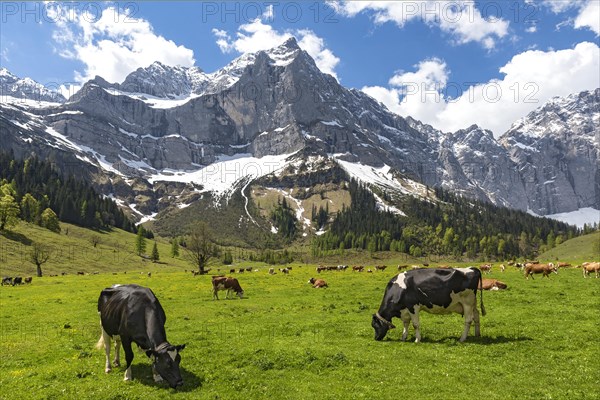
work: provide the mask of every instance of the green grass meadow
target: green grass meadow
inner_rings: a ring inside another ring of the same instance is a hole
[[[481,322],[482,337],[457,342],[464,326],[460,315],[437,316],[421,313],[423,342],[415,345],[412,326],[408,342],[400,342],[401,328],[390,332],[383,342],[374,341],[370,320],[381,301],[386,284],[396,271],[354,273],[350,271],[320,273],[331,287],[315,290],[305,282],[316,274],[313,266],[294,265],[289,276],[280,273],[270,277],[265,266],[258,272],[235,274],[247,294],[245,299],[226,300],[212,301],[210,276],[192,277],[190,273],[154,270],[152,275],[129,273],[34,278],[32,285],[0,288],[0,344],[1,348],[0,399],[245,399],[600,399],[600,279],[583,279],[580,269],[563,269],[549,278],[524,279],[521,272],[511,267],[503,274],[497,270],[490,275],[510,285],[506,291],[483,292],[487,314]],[[185,385],[177,391],[152,381],[150,363],[143,353],[135,351],[132,382],[123,382],[124,367],[114,368],[112,373],[104,374],[104,352],[93,349],[101,333],[96,304],[100,290],[115,283],[136,283],[151,287],[165,308],[168,319],[166,328],[169,341],[174,344],[186,343],[181,364]]]

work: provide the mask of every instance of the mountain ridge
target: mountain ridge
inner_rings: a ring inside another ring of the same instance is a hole
[[[136,212],[148,217],[170,206],[181,206],[199,193],[209,193],[210,181],[193,182],[176,178],[190,173],[222,170],[225,175],[234,164],[224,162],[229,156],[260,169],[259,173],[239,169],[228,172],[235,178],[229,189],[238,189],[267,174],[263,157],[275,157],[282,170],[296,162],[290,155],[303,158],[330,159],[342,166],[349,175],[367,181],[371,179],[384,188],[406,194],[406,187],[418,188],[411,193],[418,196],[422,185],[447,189],[465,196],[543,215],[572,211],[585,207],[600,209],[600,176],[597,172],[598,143],[590,133],[598,124],[600,88],[553,100],[518,121],[497,141],[489,131],[473,125],[453,133],[446,133],[408,117],[404,118],[392,113],[364,92],[342,87],[332,76],[322,73],[309,55],[292,39],[268,51],[242,55],[220,70],[207,74],[197,67],[168,67],[158,63],[134,71],[121,83],[109,83],[100,77],[87,82],[80,91],[61,104],[39,107],[6,103],[0,105],[0,120],[4,130],[3,143],[22,154],[38,149],[42,154],[69,153],[63,156],[84,163],[105,194],[117,197]],[[580,121],[578,129],[570,136],[565,120]],[[535,125],[537,139],[524,135],[523,128]],[[547,188],[552,169],[564,172]],[[565,201],[560,193],[571,193]],[[159,185],[161,175],[167,181]]]

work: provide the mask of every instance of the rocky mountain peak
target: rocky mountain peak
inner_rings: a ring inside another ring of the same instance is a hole
[[[62,103],[66,101],[63,95],[55,91],[50,89],[28,77],[20,78],[13,74],[7,68],[0,68],[0,95],[4,98],[7,96],[18,99],[25,100],[31,100],[41,102],[45,102]]]

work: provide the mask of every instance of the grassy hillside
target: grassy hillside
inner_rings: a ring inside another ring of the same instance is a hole
[[[539,260],[550,261],[554,261],[569,262],[573,264],[579,264],[585,261],[600,261],[600,231],[571,239],[548,251],[539,256]]]
[[[170,258],[170,244],[165,240],[157,239],[160,258],[159,263],[153,263],[138,256],[134,252],[135,235],[119,229],[114,229],[110,231],[96,231],[61,222],[62,232],[58,234],[33,224],[22,222],[11,231],[0,235],[0,275],[35,275],[35,265],[30,262],[28,258],[32,242],[41,242],[51,248],[51,255],[49,261],[42,266],[44,275],[67,273],[72,274],[78,271],[95,272],[153,271],[157,270],[176,271],[192,267],[182,258]],[[153,240],[147,240],[146,254],[150,254],[153,246]],[[100,237],[100,241],[95,248],[90,240],[94,236]]]
[[[161,302],[168,317],[166,329],[169,340],[175,344],[186,343],[181,365],[185,385],[177,391],[152,381],[150,363],[142,352],[134,351],[133,382],[123,382],[123,366],[104,374],[104,353],[93,348],[101,333],[95,306],[101,289],[116,282],[112,274],[34,278],[33,284],[14,287],[0,287],[0,318],[3,348],[0,381],[0,399],[166,399],[390,399],[397,398],[422,399],[574,399],[595,398],[600,381],[598,373],[597,311],[600,304],[599,279],[584,279],[577,269],[567,269],[549,278],[524,279],[521,272],[513,268],[490,274],[508,284],[507,291],[485,292],[483,297],[487,315],[482,318],[482,338],[469,337],[464,344],[457,341],[464,324],[459,314],[437,316],[421,313],[422,344],[415,344],[412,326],[406,343],[401,342],[401,323],[381,342],[374,341],[370,321],[381,300],[384,288],[394,271],[372,273],[328,272],[319,275],[328,281],[329,289],[312,289],[306,282],[314,273],[314,268],[295,264],[290,275],[261,272],[236,275],[245,291],[246,299],[212,301],[209,276],[192,278],[184,272],[118,275],[119,283],[136,283],[151,287]]]

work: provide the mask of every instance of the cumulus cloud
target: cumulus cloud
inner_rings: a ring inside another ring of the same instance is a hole
[[[311,30],[305,29],[281,32],[275,29],[271,25],[264,23],[259,17],[250,23],[241,25],[233,37],[224,30],[213,29],[213,33],[217,38],[216,42],[222,52],[227,53],[235,51],[239,53],[252,53],[276,47],[292,36],[296,37],[298,41],[298,45],[310,55],[314,59],[316,64],[322,72],[330,74],[337,79],[335,68],[341,60],[332,53],[331,49],[326,48],[325,41]],[[271,15],[272,13],[266,13],[263,17]]]
[[[76,71],[74,79],[79,82],[84,82],[98,75],[111,82],[122,82],[128,74],[140,67],[146,67],[155,61],[159,61],[167,65],[193,66],[195,63],[193,51],[175,43],[155,33],[151,24],[146,20],[129,16],[120,9],[113,7],[108,7],[95,16],[87,12],[74,14],[68,22],[57,20],[53,38],[57,44],[56,51],[63,57],[80,61],[85,65],[83,71]]]
[[[596,0],[597,1],[590,1],[580,9],[579,14],[575,19],[574,23],[574,27],[578,29],[585,28],[589,29],[596,33],[596,35],[600,35],[600,1]]]
[[[565,0],[561,1],[553,0],[543,0],[542,4],[549,8],[553,13],[558,14],[564,13],[568,11],[570,12],[575,9],[577,10],[577,14],[574,18],[570,18],[558,24],[556,29],[558,29],[566,25],[573,25],[574,28],[579,29],[589,29],[596,33],[596,35],[600,35],[600,0]]]
[[[444,131],[455,131],[473,124],[492,130],[496,138],[506,131],[514,121],[540,106],[554,96],[564,96],[585,90],[592,90],[600,86],[600,78],[597,73],[600,68],[600,49],[595,43],[583,42],[570,49],[542,51],[538,50],[530,50],[516,55],[498,71],[505,76],[498,80],[491,80],[485,83],[469,86],[457,97],[451,96],[465,88],[465,84],[453,82],[449,78],[450,72],[444,62],[437,59],[427,60],[416,65],[414,72],[397,74],[389,80],[389,87],[366,87],[362,90],[387,106],[391,111],[403,116],[411,116]]]
[[[465,44],[471,42],[477,42],[487,49],[494,49],[497,40],[508,35],[509,21],[492,16],[485,18],[476,6],[476,2],[469,0],[449,1],[435,1],[431,0],[417,1],[353,1],[345,0],[331,3],[335,10],[341,15],[348,17],[354,17],[361,13],[367,13],[371,15],[376,24],[382,24],[388,22],[394,22],[400,29],[408,22],[414,20],[420,20],[431,26],[436,26],[451,36],[456,44]]]

